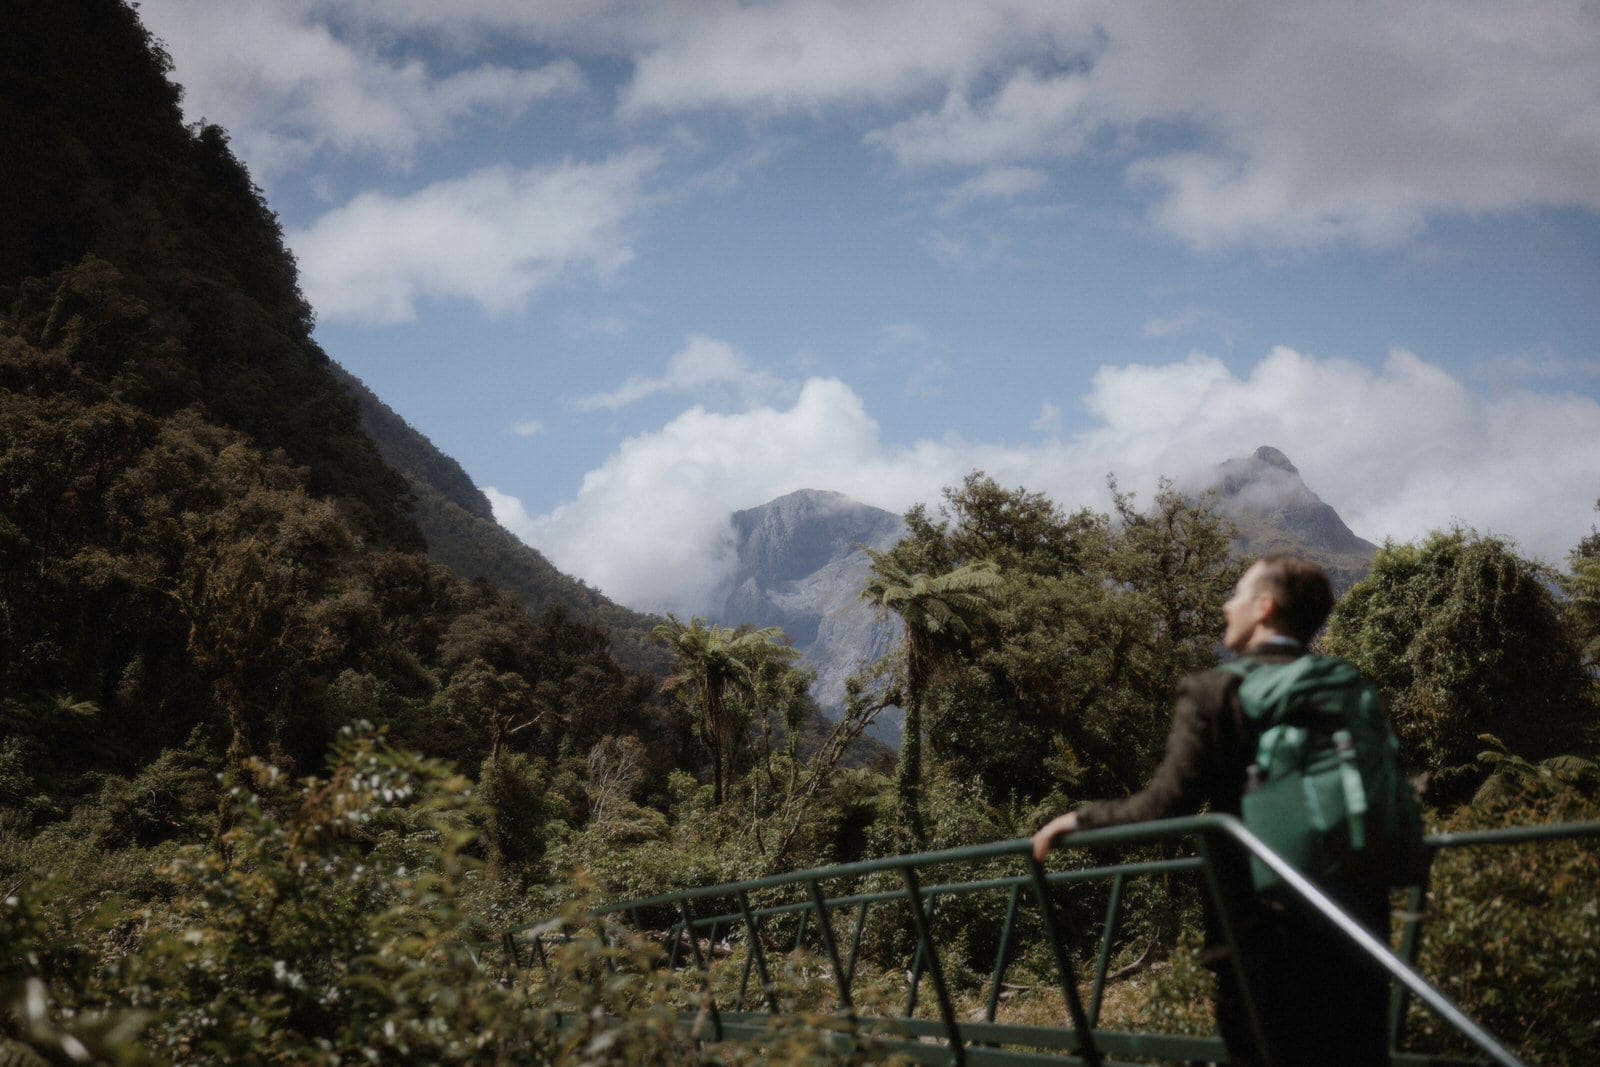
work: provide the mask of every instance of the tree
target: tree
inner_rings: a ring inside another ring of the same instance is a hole
[[[719,806],[726,800],[728,780],[731,775],[734,744],[742,724],[733,699],[735,692],[750,692],[760,665],[786,653],[791,661],[797,653],[778,644],[783,635],[779,628],[731,629],[706,624],[696,616],[687,625],[669,613],[667,620],[652,629],[651,638],[668,646],[677,659],[677,671],[664,683],[663,690],[685,692],[700,714],[703,732],[712,753],[714,802]]]
[[[921,701],[929,757],[954,777],[979,777],[991,801],[1036,800],[1061,789],[1071,796],[1118,794],[1138,787],[1159,757],[1178,676],[1214,664],[1220,607],[1238,570],[1228,553],[1228,531],[1206,500],[1189,500],[1163,481],[1152,508],[1142,510],[1112,482],[1115,517],[1085,509],[1069,512],[1026,488],[1004,489],[982,473],[971,473],[960,486],[946,489],[937,521],[920,506],[907,515],[908,535],[888,553],[889,561],[907,573],[942,573],[963,564],[987,563],[1000,578],[989,623],[969,636],[959,669],[945,670]]]
[[[861,595],[881,612],[897,614],[903,623],[904,717],[901,751],[896,777],[900,799],[913,834],[920,840],[926,837],[919,811],[922,775],[921,746],[923,700],[930,682],[954,660],[962,646],[976,628],[991,617],[1001,580],[998,570],[987,560],[964,565],[943,574],[908,573],[891,555],[867,549],[872,561],[871,575]]]
[[[1479,776],[1475,764],[1482,733],[1502,738],[1509,753],[1535,761],[1581,748],[1594,719],[1590,688],[1575,641],[1549,588],[1554,577],[1543,567],[1518,555],[1507,541],[1459,528],[1431,534],[1417,545],[1386,544],[1375,559],[1371,573],[1348,592],[1334,610],[1325,639],[1330,650],[1356,661],[1387,693],[1392,718],[1411,762],[1431,772],[1433,796],[1455,801],[1468,795]]]
[[[1600,677],[1600,528],[1592,528],[1590,534],[1584,537],[1568,556],[1572,572],[1562,580],[1562,586],[1567,598],[1564,607],[1567,620],[1581,651],[1585,666],[1593,677]],[[1600,500],[1595,508],[1600,511]]]

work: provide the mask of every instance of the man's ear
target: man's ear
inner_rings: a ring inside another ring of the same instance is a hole
[[[1257,624],[1275,624],[1280,618],[1279,606],[1275,598],[1270,592],[1261,591],[1252,599],[1253,607]]]

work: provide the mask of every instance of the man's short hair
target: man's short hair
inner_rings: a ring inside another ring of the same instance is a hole
[[[1287,554],[1269,554],[1258,559],[1257,579],[1260,590],[1272,596],[1280,620],[1285,629],[1304,644],[1309,644],[1330,614],[1334,601],[1331,584],[1324,570],[1316,563]]]

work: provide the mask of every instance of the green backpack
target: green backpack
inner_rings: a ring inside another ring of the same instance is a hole
[[[1261,730],[1254,764],[1249,768],[1241,813],[1246,827],[1296,868],[1320,883],[1400,885],[1419,884],[1426,872],[1426,850],[1423,846],[1420,801],[1399,767],[1399,744],[1386,717],[1376,687],[1350,662],[1337,657],[1306,655],[1283,665],[1266,665],[1250,660],[1235,661],[1222,668],[1240,676],[1239,695],[1244,715]],[[1281,881],[1267,866],[1251,858],[1252,875],[1257,891],[1272,888]]]

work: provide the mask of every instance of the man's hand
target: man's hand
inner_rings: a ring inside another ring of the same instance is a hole
[[[1059,836],[1078,830],[1078,817],[1076,812],[1067,812],[1048,823],[1032,836],[1032,849],[1035,859],[1042,862],[1050,851],[1055,840]]]

